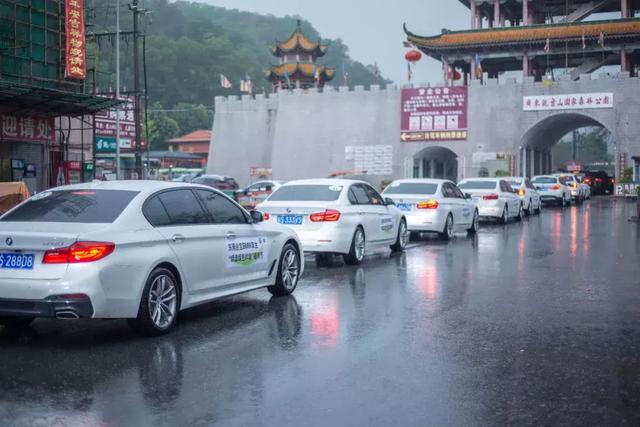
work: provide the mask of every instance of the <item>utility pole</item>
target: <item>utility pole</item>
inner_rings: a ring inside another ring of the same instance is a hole
[[[130,9],[133,13],[133,54],[134,90],[134,109],[135,131],[135,169],[139,180],[143,178],[141,137],[142,136],[140,103],[141,99],[140,94],[140,77],[139,32],[139,25],[138,18],[140,14],[144,14],[145,11],[139,9],[139,0],[132,0],[132,4],[130,5]]]
[[[120,138],[120,110],[119,106],[120,94],[120,24],[120,0],[116,0],[116,36],[115,40],[116,48],[116,118],[116,130],[115,134],[116,144],[116,152],[115,156],[116,170],[116,180],[121,179]]]
[[[575,163],[577,156],[577,145],[578,137],[579,137],[577,129],[575,130],[573,130],[572,137],[572,159]]]

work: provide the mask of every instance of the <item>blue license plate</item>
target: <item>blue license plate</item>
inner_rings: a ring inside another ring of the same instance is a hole
[[[411,204],[403,203],[400,203],[396,204],[396,206],[399,210],[404,211],[411,211],[412,207],[412,205]]]
[[[542,191],[543,192],[548,190],[548,187],[542,186],[538,186],[537,189],[538,191]]]
[[[33,269],[34,263],[34,254],[4,253],[0,253],[0,269]]]
[[[277,221],[279,224],[288,225],[302,225],[303,223],[303,216],[301,215],[281,215],[277,217]]]

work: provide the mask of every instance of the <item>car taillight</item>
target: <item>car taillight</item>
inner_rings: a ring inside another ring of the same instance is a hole
[[[66,248],[59,248],[46,251],[43,258],[43,264],[79,263],[91,262],[99,260],[104,258],[113,252],[116,244],[107,242],[77,242]]]
[[[588,179],[586,179],[583,181],[587,184],[590,184],[591,182],[591,180],[587,178]]]
[[[342,214],[336,210],[328,209],[323,212],[315,213],[311,214],[309,218],[313,222],[335,222],[339,220]]]
[[[521,196],[525,196],[525,190],[521,188],[518,191],[518,195]]]
[[[603,179],[601,178],[596,178],[596,183],[602,183]]]
[[[262,212],[262,216],[264,221],[266,221],[270,220],[270,214],[265,212]]]
[[[488,195],[483,195],[483,200],[498,200],[499,197],[498,194],[486,194]]]
[[[550,187],[552,188],[550,189],[555,190],[560,190],[561,188],[561,186],[557,184]]]
[[[610,180],[612,184],[615,184],[615,180],[616,179],[612,178]]]
[[[416,209],[437,209],[439,205],[438,201],[433,199],[417,203],[416,207],[418,208]]]

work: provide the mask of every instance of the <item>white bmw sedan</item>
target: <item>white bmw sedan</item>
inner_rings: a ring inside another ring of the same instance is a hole
[[[452,238],[455,231],[466,231],[474,234],[478,228],[479,213],[477,207],[470,197],[466,197],[458,187],[451,181],[439,179],[404,179],[394,181],[384,189],[383,197],[392,199],[398,209],[404,212],[409,232],[436,232],[442,240],[448,240]]]
[[[61,187],[36,195],[0,217],[0,323],[7,326],[28,324],[36,317],[66,319],[89,318],[126,318],[140,332],[150,335],[162,334],[174,326],[179,311],[221,297],[265,287],[276,296],[293,293],[303,269],[301,243],[291,229],[272,223],[261,223],[263,217],[257,212],[249,213],[221,192],[204,186],[154,181],[97,182]]]
[[[556,175],[540,175],[532,178],[532,182],[539,193],[543,203],[552,203],[564,207],[570,204],[572,197],[570,188]]]
[[[507,177],[506,180],[515,191],[522,201],[524,210],[527,216],[540,213],[542,204],[540,195],[535,187],[528,178],[518,177]]]
[[[402,212],[389,201],[385,201],[376,190],[367,183],[362,181],[338,179],[312,179],[288,182],[275,191],[268,199],[256,208],[271,222],[290,226],[298,234],[305,252],[321,254],[342,254],[346,263],[352,265],[362,263],[366,249],[377,247],[390,246],[393,251],[404,251],[408,239],[407,224]]]
[[[524,214],[522,201],[509,184],[506,179],[500,178],[472,178],[461,181],[457,186],[466,193],[470,194],[478,207],[480,216],[487,218],[497,218],[503,223],[507,223],[509,219],[513,218],[517,220],[521,220]]]

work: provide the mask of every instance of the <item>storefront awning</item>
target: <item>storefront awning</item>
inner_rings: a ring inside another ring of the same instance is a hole
[[[113,107],[119,103],[116,99],[98,96],[79,94],[32,86],[0,81],[0,113],[22,115],[30,115],[44,117],[73,116],[90,115],[99,111]]]

